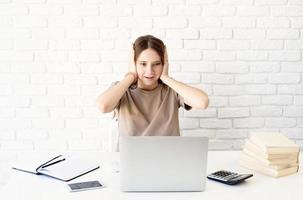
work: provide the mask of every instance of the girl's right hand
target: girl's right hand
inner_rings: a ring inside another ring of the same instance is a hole
[[[128,66],[129,64],[128,69],[129,67],[129,73],[127,73],[127,74],[131,73],[134,77],[134,79],[133,83],[135,83],[137,80],[138,76],[135,63],[134,58],[134,49],[133,44],[131,47],[129,61]]]

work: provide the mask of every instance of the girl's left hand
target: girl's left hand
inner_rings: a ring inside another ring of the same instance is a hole
[[[163,70],[161,75],[160,77],[161,81],[163,78],[168,76],[168,70],[169,66],[168,59],[167,49],[165,46],[164,59]]]

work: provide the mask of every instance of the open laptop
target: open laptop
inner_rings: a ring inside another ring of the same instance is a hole
[[[160,136],[125,136],[120,138],[120,184],[122,191],[202,191],[205,189],[207,161],[208,143],[208,138],[202,137]]]

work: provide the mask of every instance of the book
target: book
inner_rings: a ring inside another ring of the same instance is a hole
[[[252,132],[249,138],[245,142],[240,160],[240,165],[249,169],[251,169],[261,173],[269,175],[273,177],[280,177],[292,174],[297,172],[299,167],[299,154],[300,150],[299,146],[289,139],[284,135],[280,133],[268,132]]]
[[[285,158],[273,159],[269,160],[259,156],[253,152],[248,149],[244,148],[243,150],[243,154],[245,154],[257,160],[265,165],[284,165],[298,163],[298,159],[297,157],[293,158]]]
[[[259,147],[262,151],[263,152],[268,154],[289,153],[298,153],[300,150],[299,146],[295,143],[287,138],[287,137],[280,133],[270,132],[252,132],[250,136],[250,141]]]
[[[12,166],[13,169],[21,171],[38,175],[44,175],[63,181],[67,182],[90,172],[95,170],[99,168],[99,164],[94,161],[82,157],[57,155],[58,156],[49,156],[46,158],[42,158],[40,157],[34,160],[26,160],[20,161],[16,163]]]
[[[243,149],[246,149],[258,156],[265,159],[270,160],[283,159],[287,158],[292,159],[298,159],[299,153],[300,152],[296,152],[288,153],[290,152],[283,153],[285,152],[275,153],[266,153],[262,151],[259,147],[250,141],[250,139],[246,139],[244,144]]]
[[[293,165],[295,166],[289,165],[291,166],[282,169],[278,169],[271,167],[265,166],[254,160],[241,157],[240,161],[240,165],[246,168],[268,175],[276,178],[285,176],[293,174],[298,172],[298,165]]]
[[[300,164],[297,162],[293,163],[281,164],[277,164],[267,165],[252,157],[243,152],[241,155],[241,160],[249,162],[254,162],[255,164],[262,165],[264,167],[269,168],[273,170],[279,170],[297,166]]]

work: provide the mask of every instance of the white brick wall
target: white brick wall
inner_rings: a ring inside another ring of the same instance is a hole
[[[210,107],[206,110],[180,111],[180,126],[184,135],[198,135],[210,137],[210,149],[239,149],[250,131],[260,130],[281,131],[287,134],[302,146],[303,142],[303,20],[303,5],[301,0],[68,0],[2,0],[0,4],[0,167],[2,172],[9,172],[6,162],[17,159],[21,152],[28,152],[46,150],[70,151],[97,150],[107,151],[111,150],[112,114],[99,114],[95,102],[96,97],[112,82],[120,79],[127,70],[127,63],[129,44],[137,37],[144,34],[153,34],[164,40],[168,46],[170,62],[170,73],[174,78],[204,89],[210,95]],[[4,182],[8,174],[0,174],[0,184]]]

